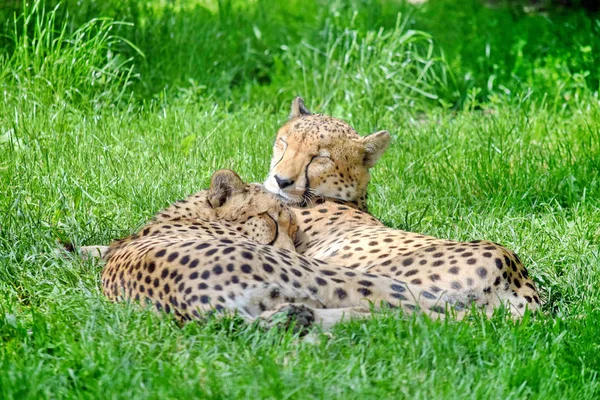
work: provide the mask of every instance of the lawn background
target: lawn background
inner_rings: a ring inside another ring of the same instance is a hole
[[[82,0],[61,3],[6,1],[0,7],[0,280],[0,398],[404,398],[597,398],[600,394],[600,292],[600,99],[600,16],[557,7],[529,13],[513,1],[511,6],[487,7],[474,0],[432,0],[418,7],[398,1],[196,1]],[[371,212],[389,226],[457,240],[487,239],[502,243],[520,254],[544,298],[543,315],[513,323],[500,314],[491,319],[439,323],[420,317],[403,318],[388,312],[368,322],[343,323],[315,343],[298,339],[292,332],[264,331],[235,319],[181,327],[136,306],[110,304],[99,289],[100,264],[66,260],[54,255],[57,238],[74,240],[78,244],[107,244],[114,238],[131,233],[160,208],[207,185],[214,169],[232,168],[248,181],[261,181],[267,173],[271,143],[296,94],[303,95],[310,109],[345,119],[363,134],[386,128],[393,134],[393,144],[373,171],[369,205]]]

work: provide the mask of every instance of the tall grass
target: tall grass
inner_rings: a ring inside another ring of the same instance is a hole
[[[279,58],[275,59],[275,79],[271,82],[272,86],[279,87],[281,92],[289,98],[289,93],[307,93],[308,98],[320,99],[320,107],[327,108],[329,104],[340,107],[348,103],[353,104],[355,108],[367,110],[375,116],[403,108],[412,108],[416,111],[422,111],[427,104],[439,99],[437,91],[447,85],[446,67],[435,48],[430,36],[422,32],[407,29],[407,20],[399,13],[396,25],[391,29],[370,30],[365,33],[349,28],[341,29],[331,21],[327,22],[318,40],[311,44],[304,40],[296,47],[288,50]]]
[[[126,43],[136,50],[135,46],[123,38],[113,34],[114,28],[124,24],[107,18],[95,18],[83,24],[70,32],[66,20],[59,23],[57,19],[58,6],[48,11],[41,0],[35,0],[30,7],[25,2],[23,13],[13,21],[11,54],[4,53],[0,61],[0,86],[5,94],[5,102],[18,102],[27,98],[29,103],[44,107],[50,105],[98,108],[117,104],[131,96],[130,87],[132,79],[136,78],[131,57],[126,58],[115,50],[122,43]]]
[[[600,32],[598,19],[579,12],[564,13],[561,8],[550,8],[551,14],[524,13],[521,8],[491,8],[483,6],[480,0],[432,0],[419,7],[412,7],[401,1],[293,1],[262,0],[251,3],[230,0],[149,2],[108,0],[103,2],[65,2],[53,15],[57,32],[66,27],[69,36],[93,19],[100,17],[127,24],[111,24],[110,30],[113,67],[128,68],[132,59],[139,77],[132,88],[137,101],[159,100],[176,96],[196,98],[210,95],[233,104],[260,101],[277,108],[281,107],[282,97],[308,91],[320,97],[322,77],[331,77],[343,54],[367,46],[362,52],[400,50],[401,58],[411,60],[412,74],[421,69],[427,69],[417,87],[426,93],[425,98],[402,84],[395,100],[420,103],[434,94],[439,98],[433,102],[458,109],[498,107],[508,103],[517,105],[526,94],[560,112],[563,108],[569,112],[585,106],[588,97],[597,95],[600,85],[598,36]],[[0,15],[14,22],[12,11],[21,19],[16,36],[14,23],[4,25],[3,35],[13,38],[25,32],[33,34],[34,22],[22,26],[30,9],[0,9]],[[382,65],[382,77],[391,74],[397,78],[397,65]],[[44,9],[46,14],[53,12],[56,1],[48,0],[36,7]],[[428,33],[411,36],[409,42],[394,44],[394,38],[405,40],[408,31]],[[360,80],[360,70],[350,66],[348,72],[351,79]],[[11,54],[16,44],[5,42],[3,47]],[[371,90],[363,78],[358,85],[367,92]],[[108,61],[99,59],[97,69],[101,70]],[[390,91],[399,87],[392,82]],[[403,16],[398,30],[399,13]],[[334,58],[327,62],[327,54]]]

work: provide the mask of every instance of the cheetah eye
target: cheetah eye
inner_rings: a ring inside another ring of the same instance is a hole
[[[275,224],[276,223],[278,222],[278,218],[275,217],[268,212],[264,212],[257,215],[260,217],[268,220],[272,220]]]
[[[330,154],[326,152],[322,152],[315,156],[318,162],[319,161],[323,162],[332,161],[331,156]]]

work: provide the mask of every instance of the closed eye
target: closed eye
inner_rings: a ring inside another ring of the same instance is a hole
[[[280,156],[277,160],[273,159],[272,162],[272,168],[281,162],[287,149],[287,143],[282,137],[275,142],[275,147],[277,151],[277,152],[281,152]],[[274,152],[274,156],[276,154],[275,150]]]
[[[317,161],[323,161],[321,162],[328,161],[332,161],[330,155],[318,155],[314,157],[316,158],[315,159],[319,160]]]

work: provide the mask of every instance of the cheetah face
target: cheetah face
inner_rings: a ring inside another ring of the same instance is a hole
[[[245,184],[234,171],[226,170],[221,170],[214,173],[211,180],[211,184],[207,197],[208,204],[214,212],[213,220],[225,222],[228,227],[241,233],[247,237],[259,243],[295,251],[294,242],[298,228],[295,216],[289,207],[283,204],[279,198],[270,193],[260,184]]]
[[[274,145],[269,175],[264,184],[266,189],[284,199],[287,203],[303,206],[318,197],[324,197],[362,203],[366,194],[366,188],[370,178],[369,170],[379,159],[389,144],[390,136],[386,130],[362,137],[350,126],[339,119],[318,114],[311,114],[304,106],[303,100],[298,97],[293,101],[290,119],[278,132]]]

